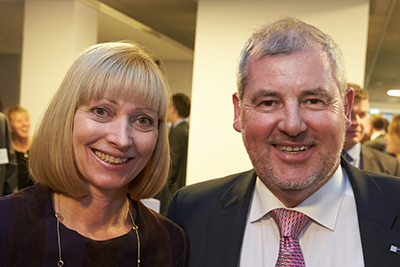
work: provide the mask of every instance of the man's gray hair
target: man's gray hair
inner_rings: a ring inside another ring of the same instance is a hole
[[[288,17],[279,20],[271,24],[265,26],[255,31],[245,44],[241,51],[237,78],[238,96],[241,101],[243,98],[244,90],[248,81],[248,74],[247,67],[249,58],[254,57],[258,59],[268,55],[289,54],[299,51],[305,51],[317,43],[322,45],[323,49],[327,54],[331,62],[331,66],[334,78],[340,91],[340,94],[343,100],[346,89],[346,76],[343,57],[340,49],[331,37],[313,26],[303,22],[296,18]]]

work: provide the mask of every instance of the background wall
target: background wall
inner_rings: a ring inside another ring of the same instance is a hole
[[[193,60],[193,50],[106,5],[96,0],[61,0],[57,1],[39,0],[24,0],[0,2],[0,10],[5,13],[0,18],[0,25],[8,24],[11,38],[18,40],[6,46],[1,42],[0,63],[0,94],[3,100],[3,109],[17,103],[27,109],[30,114],[32,126],[31,136],[38,123],[48,102],[58,88],[69,67],[76,57],[88,47],[97,43],[126,40],[136,42],[145,47],[153,55],[155,59],[163,61],[161,67],[166,76],[172,92],[176,93],[181,92],[191,96]],[[0,33],[0,43],[6,31],[1,28]]]
[[[345,57],[349,80],[355,83],[362,84],[364,77],[369,5],[369,0],[339,0],[335,1],[289,0],[276,1],[272,0],[199,0],[198,7],[193,80],[191,122],[189,141],[188,175],[187,182],[189,184],[250,169],[251,165],[241,139],[241,134],[236,132],[232,127],[233,115],[232,94],[236,91],[236,67],[240,49],[252,30],[263,24],[284,16],[292,15],[316,26],[333,37],[342,49]]]
[[[165,75],[170,87],[172,94],[179,93],[183,93],[189,96],[191,100],[192,84],[193,61],[163,61],[163,65],[162,69]]]
[[[19,102],[20,84],[21,56],[12,54],[0,54],[0,96],[2,99],[2,106],[3,112],[6,107]]]

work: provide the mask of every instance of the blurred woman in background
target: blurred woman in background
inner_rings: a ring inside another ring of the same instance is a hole
[[[17,104],[6,109],[4,113],[8,116],[10,122],[12,139],[12,144],[16,154],[18,166],[18,191],[28,186],[33,185],[33,182],[29,174],[28,164],[29,156],[29,152],[32,142],[32,137],[28,134],[30,134],[30,120],[28,111]]]

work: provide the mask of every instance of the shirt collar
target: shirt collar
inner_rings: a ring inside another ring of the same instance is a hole
[[[180,119],[178,119],[178,120],[174,122],[176,123],[173,123],[171,129],[176,127],[180,124],[186,121],[188,121],[184,118]]]
[[[354,160],[352,161],[355,161],[360,158],[361,150],[361,144],[360,142],[356,144],[351,148],[344,151]]]
[[[378,137],[382,135],[384,135],[387,133],[383,130],[381,131],[375,132],[375,133],[371,135],[370,140],[372,140],[372,141],[376,139]]]
[[[346,186],[347,175],[340,166],[331,178],[316,192],[292,210],[300,211],[305,214],[317,222],[330,230],[334,230],[340,206],[344,197]],[[252,223],[260,220],[264,217],[267,216],[269,211],[278,208],[286,208],[280,200],[274,196],[271,192],[261,181],[257,176],[249,217],[249,222]]]

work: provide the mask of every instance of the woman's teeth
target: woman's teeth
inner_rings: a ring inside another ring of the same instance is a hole
[[[108,163],[117,164],[125,163],[128,159],[129,158],[120,158],[118,157],[116,158],[113,156],[108,155],[96,150],[94,150],[95,155],[102,160]]]

